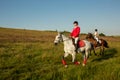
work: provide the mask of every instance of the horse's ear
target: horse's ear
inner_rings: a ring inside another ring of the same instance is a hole
[[[59,35],[60,32],[57,30],[56,31]]]
[[[56,31],[57,32],[58,32],[57,28]]]
[[[62,32],[58,32],[58,34],[62,34]]]
[[[60,34],[60,30],[59,32],[56,28],[56,32],[59,34]]]
[[[61,34],[64,34],[65,31],[62,31]]]
[[[90,32],[87,33],[90,34]]]
[[[58,34],[63,34],[64,32],[65,31],[60,32],[62,31],[58,31],[57,30]]]
[[[62,33],[58,31],[58,34],[62,34]]]
[[[63,32],[60,32],[60,34],[63,34]]]

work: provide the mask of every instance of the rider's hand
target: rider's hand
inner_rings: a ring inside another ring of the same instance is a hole
[[[76,37],[72,36],[73,39]]]
[[[72,38],[72,36],[69,36],[69,38]]]

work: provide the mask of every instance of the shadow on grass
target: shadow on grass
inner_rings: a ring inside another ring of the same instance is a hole
[[[115,48],[111,48],[109,49],[104,52],[105,54],[97,58],[92,60],[92,62],[97,61],[107,60],[107,59],[111,58],[116,57],[115,54],[117,54],[117,50]]]

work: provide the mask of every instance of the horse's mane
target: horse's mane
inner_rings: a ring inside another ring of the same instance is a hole
[[[66,36],[66,35],[63,34],[61,35],[68,39],[72,40],[72,38]]]
[[[86,39],[94,39],[94,37],[92,33],[88,33],[86,37]]]

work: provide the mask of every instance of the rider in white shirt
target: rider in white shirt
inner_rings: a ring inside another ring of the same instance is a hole
[[[97,28],[96,30],[95,28],[94,37],[97,41],[98,43],[99,41],[99,37],[98,39],[99,35]]]

